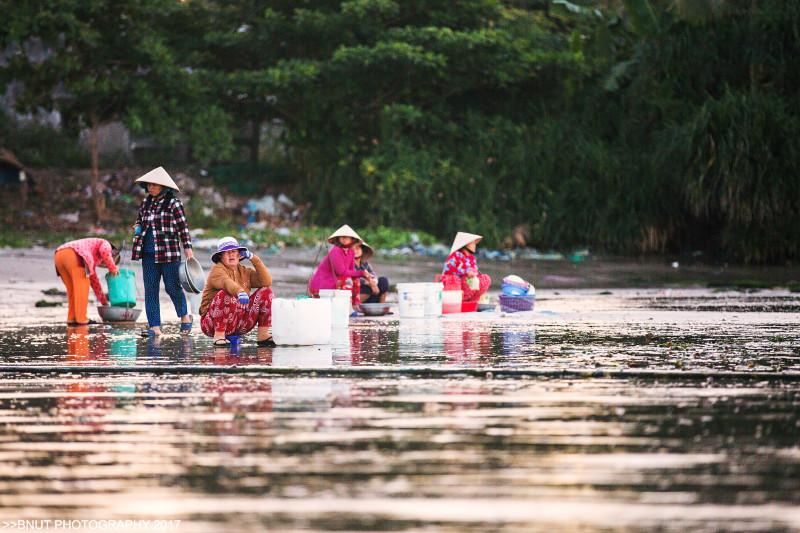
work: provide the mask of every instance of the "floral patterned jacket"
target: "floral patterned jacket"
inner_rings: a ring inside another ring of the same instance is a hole
[[[477,270],[477,264],[475,256],[472,254],[465,253],[460,250],[457,250],[449,255],[445,262],[442,274],[445,275],[451,275],[466,276],[469,270]]]

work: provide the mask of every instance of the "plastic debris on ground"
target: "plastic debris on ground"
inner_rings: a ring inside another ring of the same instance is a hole
[[[242,209],[242,214],[247,217],[245,226],[249,229],[264,229],[267,227],[279,227],[288,222],[297,222],[301,217],[303,210],[303,206],[299,206],[290,198],[285,193],[281,193],[276,197],[269,194],[263,196],[259,198],[252,198],[246,201]]]
[[[558,261],[569,260],[575,263],[582,262],[590,257],[590,252],[584,249],[575,251],[567,255],[554,251],[542,252],[533,248],[523,248],[508,250],[502,250],[483,248],[478,248],[477,256],[484,259],[500,261],[524,260],[547,261]],[[449,254],[450,250],[447,245],[440,243],[426,245],[412,239],[412,242],[392,248],[383,248],[379,250],[380,255],[392,257],[416,255],[439,258],[446,258]]]

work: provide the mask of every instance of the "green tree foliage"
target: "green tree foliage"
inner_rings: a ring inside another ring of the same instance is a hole
[[[585,245],[611,252],[636,253],[701,250],[749,262],[795,260],[800,256],[800,193],[797,176],[800,2],[775,0],[543,0],[532,2],[492,0],[303,0],[211,0],[119,2],[0,2],[10,20],[0,31],[3,46],[15,50],[3,71],[4,79],[24,79],[29,89],[22,108],[58,106],[67,117],[86,125],[120,118],[138,129],[158,132],[169,141],[189,140],[199,161],[229,158],[232,134],[245,139],[251,163],[258,163],[263,124],[280,125],[268,166],[294,176],[298,194],[312,203],[311,221],[332,226],[345,221],[363,227],[408,226],[447,238],[458,229],[483,233],[489,244],[499,244],[515,225],[528,224],[534,246],[562,248]],[[25,47],[35,39],[45,43],[51,55],[44,61],[30,61]]]
[[[218,81],[241,106],[241,117],[277,117],[285,124],[290,156],[303,177],[302,185],[322,224],[345,218],[360,224],[424,224],[422,229],[447,233],[460,224],[483,225],[499,237],[504,227],[527,220],[518,203],[505,205],[503,199],[519,198],[506,187],[533,193],[540,185],[516,167],[533,163],[506,160],[504,143],[515,142],[514,153],[525,155],[516,135],[524,137],[540,101],[560,92],[563,73],[581,68],[579,57],[568,48],[568,41],[541,12],[507,7],[502,1],[480,0],[457,2],[395,2],[384,0],[361,0],[345,2],[262,3],[245,22],[239,9],[232,11],[223,4],[210,9],[233,15],[219,32],[209,36],[215,58],[237,55],[238,48],[264,42],[259,58],[244,62],[230,61]],[[432,212],[420,215],[420,198],[427,199]]]
[[[203,85],[174,54],[168,38],[182,4],[169,0],[147,0],[125,1],[84,0],[76,2],[56,2],[45,0],[22,2],[1,0],[0,9],[4,14],[1,45],[10,53],[3,71],[3,81],[23,81],[23,90],[16,104],[20,110],[58,109],[66,123],[88,128],[91,157],[93,197],[97,216],[102,219],[104,210],[103,196],[97,193],[98,171],[97,131],[100,126],[118,120],[124,121],[135,130],[162,134],[162,139],[175,139],[178,131],[184,130],[189,139],[197,140],[197,155],[202,157],[226,151],[228,117],[200,98],[204,91]],[[211,138],[213,145],[201,141]]]
[[[604,125],[594,130],[609,143],[610,153],[618,154],[621,172],[639,178],[631,181],[633,197],[647,191],[631,208],[626,217],[643,230],[640,236],[628,235],[613,248],[650,251],[701,249],[748,261],[776,261],[798,257],[799,218],[798,146],[797,61],[800,8],[797,3],[728,1],[658,3],[629,1],[648,4],[658,22],[658,30],[639,34],[632,27],[618,26],[615,31],[619,47],[615,59],[630,62],[624,75],[619,77],[604,95],[582,97],[595,103],[593,113]]]
[[[554,1],[547,11],[512,9],[500,3],[465,27],[433,27],[434,8],[416,26],[388,27],[373,44],[340,46],[329,60],[313,62],[316,74],[306,81],[326,87],[325,96],[311,91],[319,100],[305,103],[314,113],[301,123],[315,126],[289,142],[305,155],[306,184],[322,221],[347,219],[359,224],[413,225],[445,236],[460,228],[475,228],[496,243],[516,224],[529,223],[536,245],[562,248],[590,243],[594,248],[629,253],[700,250],[749,261],[775,261],[798,257],[798,211],[796,109],[797,8],[792,3],[708,2],[703,5],[629,0],[604,8]],[[339,81],[325,77],[334,71]]]

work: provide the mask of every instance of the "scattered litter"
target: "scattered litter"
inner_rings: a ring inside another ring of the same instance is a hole
[[[175,179],[176,183],[179,187],[183,195],[192,194],[197,188],[197,183],[194,179],[187,175],[183,173],[179,173],[175,175]]]
[[[589,257],[589,251],[585,249],[580,249],[582,250],[577,250],[569,254],[568,258],[571,262],[575,263],[579,263],[583,261]]]
[[[65,213],[58,215],[58,218],[66,222],[75,224],[79,222],[80,212],[76,211],[71,213]]]
[[[511,250],[503,250],[479,248],[477,253],[478,257],[490,260],[503,261],[510,261],[520,259],[542,261],[561,261],[567,259],[575,263],[581,262],[590,257],[590,252],[584,249],[575,251],[566,256],[561,253],[553,251],[541,252],[533,248],[523,248]],[[393,257],[417,255],[429,257],[444,258],[449,255],[449,247],[441,243],[427,245],[421,244],[415,234],[411,234],[410,242],[390,249],[383,248],[379,251],[381,255]]]
[[[279,213],[276,201],[274,197],[270,195],[266,195],[259,199],[249,199],[245,205],[246,213],[253,218],[253,223],[255,220],[255,216],[259,213],[263,213],[269,216],[274,216]]]
[[[277,202],[278,200],[278,203],[282,204],[290,208],[294,208],[295,207],[295,203],[287,196],[283,193],[281,193],[278,197]]]
[[[206,238],[194,239],[193,237],[192,243],[192,247],[200,249],[216,249],[219,238]]]
[[[297,206],[293,200],[283,193],[280,193],[276,199],[273,195],[267,194],[260,198],[252,198],[247,201],[242,208],[242,212],[247,218],[246,225],[247,229],[264,229],[268,227],[280,227],[284,225],[288,222],[295,222],[299,220],[306,206]]]

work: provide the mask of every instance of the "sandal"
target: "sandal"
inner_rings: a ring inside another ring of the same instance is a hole
[[[191,332],[193,324],[193,316],[189,314],[190,318],[190,322],[181,322],[180,325],[180,331],[182,334]]]
[[[257,346],[262,347],[268,347],[272,348],[277,346],[277,345],[274,341],[272,336],[271,336],[266,339],[257,341]]]
[[[153,338],[161,335],[159,334],[157,335],[153,329],[149,328],[145,329],[140,332],[140,336],[144,338]]]
[[[90,325],[94,325],[98,324],[98,322],[94,320],[90,319],[88,321],[83,323],[75,321],[67,322],[67,326],[72,327],[86,326]]]
[[[227,347],[231,345],[231,342],[226,338],[221,338],[213,341],[213,346],[218,347]]]

